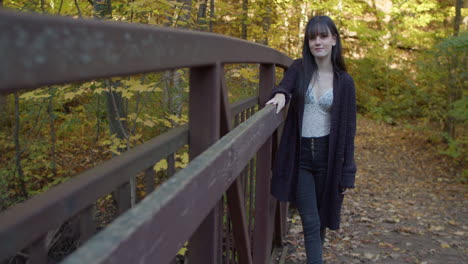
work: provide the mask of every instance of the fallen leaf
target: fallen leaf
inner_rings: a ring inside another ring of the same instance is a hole
[[[450,245],[446,243],[441,243],[441,247],[444,248],[450,248]]]

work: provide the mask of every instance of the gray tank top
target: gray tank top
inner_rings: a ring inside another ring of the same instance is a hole
[[[330,131],[330,121],[331,117],[330,112],[333,101],[333,89],[330,89],[326,92],[318,99],[315,96],[314,90],[311,84],[309,84],[305,97],[304,112],[302,129],[301,136],[304,137],[319,137],[329,135]]]

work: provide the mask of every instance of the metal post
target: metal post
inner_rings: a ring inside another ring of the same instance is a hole
[[[192,160],[219,139],[220,131],[220,78],[219,80],[220,65],[191,68],[190,73],[189,112],[189,129],[190,133],[189,138],[190,145],[189,154],[190,160]],[[219,202],[200,225],[189,240],[188,249],[188,257],[190,264],[215,264],[220,263],[221,258],[220,253],[219,236],[222,232],[219,214],[221,213]]]
[[[270,206],[271,198],[270,192],[271,174],[272,141],[270,137],[259,150],[257,154],[257,168],[256,191],[255,219],[254,234],[254,242],[253,262],[255,263],[262,264],[267,263],[271,250],[272,227],[270,218],[275,216],[271,214]],[[275,81],[275,69],[273,64],[260,64],[260,71],[259,104],[259,108],[263,108],[265,104],[268,100]]]

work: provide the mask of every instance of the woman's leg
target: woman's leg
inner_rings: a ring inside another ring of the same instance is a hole
[[[321,197],[325,188],[326,173],[326,168],[322,169],[321,169],[313,171],[315,187],[316,197]],[[326,230],[325,226],[321,226],[320,234],[322,245],[324,244],[326,234]],[[321,206],[319,202],[317,202],[317,210],[320,210],[320,206]]]
[[[322,246],[320,218],[318,212],[314,178],[310,170],[301,168],[298,175],[297,192],[296,200],[304,231],[305,246],[307,257],[307,264],[322,264]]]
[[[317,199],[320,199],[317,197],[322,197],[325,189],[328,167],[328,160],[329,136],[311,139],[312,143],[311,142],[312,162],[310,168],[314,177],[315,189]],[[322,226],[320,232],[321,241],[323,246],[325,240],[326,230],[325,226]],[[317,200],[317,207],[320,211],[320,206],[324,206]]]

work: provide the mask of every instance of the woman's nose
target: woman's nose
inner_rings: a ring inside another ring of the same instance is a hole
[[[320,37],[316,37],[315,40],[315,45],[320,45],[321,43],[321,38]]]

